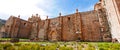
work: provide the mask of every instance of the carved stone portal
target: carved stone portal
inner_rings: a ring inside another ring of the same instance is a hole
[[[53,41],[57,41],[58,40],[57,37],[57,33],[54,29],[54,31],[51,31],[49,37],[51,38],[48,40]]]

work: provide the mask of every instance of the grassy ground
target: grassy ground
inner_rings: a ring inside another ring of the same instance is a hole
[[[103,42],[21,42],[15,43],[5,42],[1,42],[0,45],[0,50],[120,50],[120,44],[118,43]]]
[[[11,38],[0,38],[0,40],[11,40]],[[21,40],[29,40],[27,39],[18,39]]]
[[[10,40],[10,38],[0,38],[0,40]]]

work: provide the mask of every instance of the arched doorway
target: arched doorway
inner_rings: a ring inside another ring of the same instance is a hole
[[[57,41],[57,32],[55,31],[51,31],[50,36],[50,41]]]

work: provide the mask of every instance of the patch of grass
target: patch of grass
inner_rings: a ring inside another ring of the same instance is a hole
[[[0,38],[0,40],[11,40],[11,38]],[[21,40],[30,40],[28,39],[18,39]]]
[[[10,40],[10,38],[0,38],[0,40]]]
[[[55,49],[64,50],[76,50],[74,49],[83,50],[81,49],[90,50],[97,50],[95,49],[100,50],[120,50],[120,44],[118,43],[114,43],[100,42],[53,42],[55,43],[51,42],[20,42],[16,43],[0,43],[0,50],[57,50]]]

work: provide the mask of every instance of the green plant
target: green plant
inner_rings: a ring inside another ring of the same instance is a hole
[[[8,47],[13,46],[9,43],[4,43],[6,44],[0,44],[2,45],[4,50],[6,50]]]
[[[7,49],[5,50],[16,50],[15,46],[11,46],[7,47]]]

